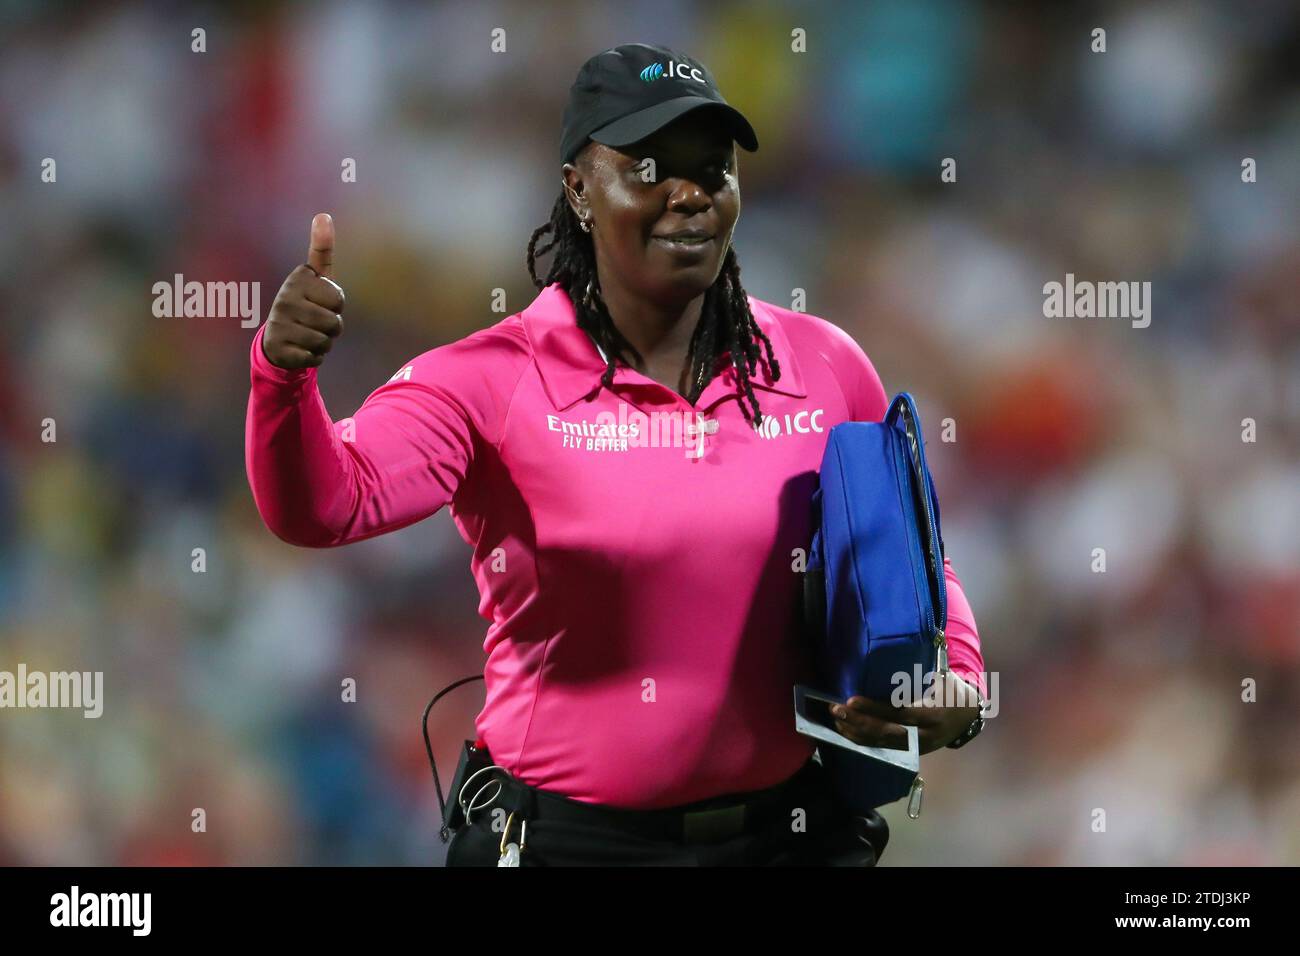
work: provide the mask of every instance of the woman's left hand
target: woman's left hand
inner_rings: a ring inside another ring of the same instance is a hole
[[[907,725],[917,726],[920,753],[924,754],[943,747],[960,736],[979,714],[978,695],[974,687],[954,673],[947,672],[942,681],[934,681],[919,703],[896,708],[887,702],[859,696],[851,697],[845,704],[832,706],[831,711],[835,718],[835,728],[840,734],[861,745],[907,749]]]

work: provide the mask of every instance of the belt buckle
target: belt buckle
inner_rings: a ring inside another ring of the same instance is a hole
[[[741,803],[728,807],[690,812],[683,814],[683,839],[685,843],[711,843],[729,839],[744,832],[745,827],[746,805]]]

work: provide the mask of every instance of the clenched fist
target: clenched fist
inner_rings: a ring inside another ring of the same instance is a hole
[[[262,346],[265,356],[274,365],[286,370],[320,366],[343,329],[342,311],[344,303],[344,290],[332,280],[334,225],[330,215],[322,213],[312,219],[308,260],[290,273],[273,301],[263,334]]]

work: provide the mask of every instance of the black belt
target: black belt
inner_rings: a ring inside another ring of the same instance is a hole
[[[522,783],[498,767],[490,777],[493,784],[500,782],[502,790],[490,803],[518,812],[525,820],[554,821],[612,829],[646,838],[691,844],[716,842],[759,830],[781,818],[788,818],[792,807],[807,804],[809,796],[826,789],[822,765],[811,759],[786,781],[762,790],[716,797],[676,807],[645,810],[626,809],[578,801]]]

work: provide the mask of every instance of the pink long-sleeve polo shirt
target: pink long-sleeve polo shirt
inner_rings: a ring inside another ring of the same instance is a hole
[[[251,345],[251,391],[246,427],[246,468],[258,510],[272,532],[303,547],[333,547],[403,528],[447,506],[468,545],[486,630],[486,703],[475,724],[496,763],[526,783],[582,801],[632,808],[659,808],[773,785],[796,773],[815,745],[794,731],[791,685],[812,678],[798,625],[801,591],[796,552],[809,544],[812,495],[829,428],[842,421],[883,419],[888,397],[869,359],[849,335],[827,321],[749,298],[756,321],[771,340],[781,377],[771,382],[760,362],[752,383],[767,423],[757,431],[741,417],[735,373],[729,366],[710,382],[693,408],[683,396],[633,369],[618,366],[610,389],[600,385],[605,363],[559,284],[549,286],[521,313],[413,359],[369,395],[352,417],[333,422],[318,390],[316,369],[282,370],[265,359],[260,328]],[[985,691],[975,617],[947,560],[949,666]]]

